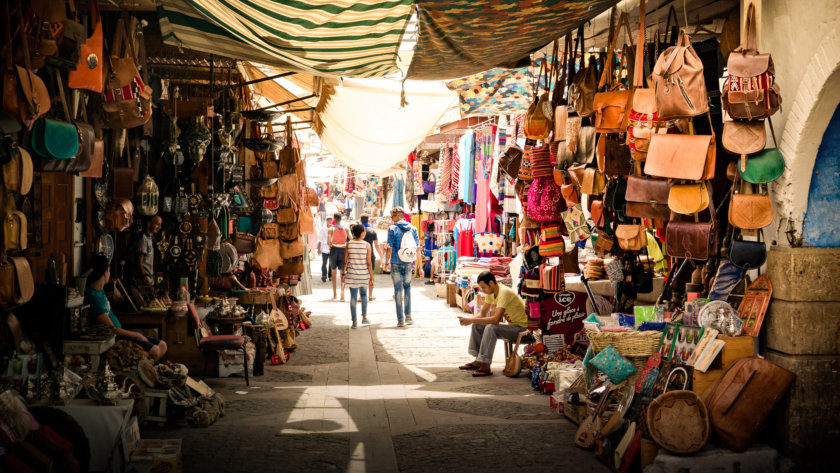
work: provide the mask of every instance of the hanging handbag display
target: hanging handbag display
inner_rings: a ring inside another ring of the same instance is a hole
[[[596,153],[599,170],[608,176],[626,176],[632,171],[632,160],[629,147],[626,143],[626,139],[620,139],[616,138],[612,135],[604,135],[600,136]]]
[[[578,29],[576,44],[580,44],[581,64],[581,68],[574,76],[568,93],[569,101],[569,105],[582,117],[588,117],[594,114],[594,99],[595,95],[598,91],[599,77],[597,63],[593,58],[587,66],[586,61],[586,49],[584,43],[584,29],[582,25]],[[570,58],[573,62],[576,54],[573,54]]]
[[[758,269],[766,262],[767,249],[766,242],[762,241],[763,230],[758,230],[758,241],[745,241],[740,234],[733,239],[729,252],[729,259],[734,266],[747,270]]]
[[[4,256],[0,258],[0,305],[7,308],[17,306],[24,304],[30,300],[34,294],[35,286],[31,269],[29,262],[25,257],[8,257]]]
[[[56,51],[53,55],[46,57],[46,63],[58,68],[66,70],[71,70],[76,68],[79,62],[81,55],[81,46],[86,43],[87,39],[85,26],[77,21],[78,17],[74,0],[67,1],[71,16],[65,19],[61,33],[57,38]],[[64,2],[59,0],[53,0],[55,5],[64,13]]]
[[[302,235],[309,234],[314,232],[314,215],[310,206],[303,206],[301,209],[299,221],[299,234]]]
[[[294,134],[290,115],[287,119],[284,130],[285,138],[285,145],[278,152],[278,171],[280,175],[286,175],[296,173],[298,163],[300,160],[300,155],[294,140]]]
[[[746,162],[744,171],[739,168],[739,173],[742,179],[749,183],[758,184],[765,184],[773,181],[779,178],[784,173],[785,167],[785,163],[784,158],[778,148],[767,148],[756,154],[751,156]]]
[[[523,151],[517,146],[514,145],[509,147],[499,159],[499,168],[511,179],[516,179],[518,177],[523,155]]]
[[[627,203],[625,212],[628,217],[632,217],[665,220],[670,219],[670,210],[668,206],[670,189],[671,185],[667,179],[650,178],[635,176],[628,176],[627,184],[627,188],[625,196]]]
[[[730,53],[727,64],[727,77],[723,84],[722,99],[722,107],[732,118],[739,119],[752,120],[770,117],[780,108],[781,102],[780,88],[775,82],[775,71],[773,61],[769,53],[759,54],[757,47],[757,40],[755,10],[754,3],[748,5],[743,37],[746,42]]]
[[[702,61],[691,45],[689,37],[683,29],[680,34],[676,45],[665,50],[659,57],[653,70],[654,92],[657,112],[659,119],[684,118],[691,118],[708,112],[709,108]]]
[[[716,215],[715,206],[711,194],[711,188],[707,185],[707,191],[709,195],[709,207],[711,218],[711,222],[691,222],[675,221],[669,222],[666,228],[666,254],[671,257],[698,260],[706,260],[716,252],[717,237],[716,232]]]
[[[714,135],[694,135],[652,134],[650,145],[644,169],[645,174],[652,176],[696,181],[713,179],[715,173],[716,149]]]
[[[675,184],[670,187],[668,199],[668,206],[670,210],[676,213],[686,215],[692,215],[700,212],[709,207],[709,194],[706,188],[707,184],[704,180],[696,183],[682,184]]]
[[[758,120],[754,121],[725,121],[721,141],[724,148],[730,152],[741,156],[740,165],[740,170],[745,170],[747,155],[753,154],[759,152],[764,149],[766,142],[766,138],[765,125],[763,120]]]
[[[32,185],[34,173],[32,160],[28,151],[22,148],[18,148],[18,152],[6,163],[2,167],[3,182],[6,190],[22,195],[28,194]]]
[[[103,36],[102,23],[99,12],[98,2],[93,1],[91,5],[91,15],[90,20],[93,25],[93,32],[80,47],[79,61],[75,69],[69,72],[68,88],[76,89],[85,89],[98,93],[102,93],[104,87]]]
[[[302,274],[304,270],[303,260],[302,257],[297,257],[290,260],[284,260],[284,263],[274,272],[275,276],[296,276]]]
[[[280,240],[266,235],[272,230],[264,231],[265,227],[262,228],[256,237],[252,256],[252,260],[256,262],[257,266],[262,269],[272,270],[273,271],[280,267],[283,263],[283,259],[280,254]]]
[[[22,251],[27,249],[28,222],[25,214],[17,210],[12,199],[8,199],[6,204],[5,217],[3,226],[4,244],[4,251],[14,251],[12,252]]]
[[[594,167],[589,167],[585,169],[583,180],[581,184],[581,194],[598,195],[602,194],[606,186],[606,182],[604,174]]]
[[[24,67],[15,65],[12,53],[6,53],[7,65],[3,81],[3,109],[20,120],[29,130],[35,121],[49,111],[51,104],[50,97],[45,84],[32,70],[28,40],[25,29],[21,27],[21,43],[24,60]],[[4,16],[7,52],[15,51],[12,47],[9,2],[4,2]],[[21,9],[20,2],[17,1],[17,19],[19,25],[25,25]]]
[[[774,216],[772,201],[761,185],[759,194],[749,194],[743,193],[744,185],[742,184],[741,189],[734,191],[731,196],[728,216],[730,224],[737,228],[747,230],[754,230],[764,228],[772,223]]]
[[[561,225],[556,223],[551,223],[542,226],[540,233],[539,253],[542,258],[559,257],[563,255],[565,248]]]
[[[610,90],[595,94],[593,101],[594,117],[594,124],[597,133],[619,133],[627,131],[630,108],[631,108],[634,89],[630,88],[623,88],[619,83]],[[631,34],[626,12],[622,12],[619,18],[617,27],[612,33],[612,40],[608,50],[604,69],[601,75],[599,83],[599,90],[614,82],[613,76],[614,72],[613,64],[615,47],[623,25],[626,30],[627,34]],[[632,38],[630,44],[632,48]]]
[[[146,124],[151,118],[151,88],[145,84],[139,73],[136,60],[138,56],[134,46],[138,24],[137,18],[133,17],[128,20],[122,18],[118,20],[109,58],[110,66],[110,71],[105,85],[103,106],[105,122],[109,127],[119,129],[132,128]],[[141,35],[140,42],[144,41]]]
[[[279,251],[280,256],[285,260],[294,258],[303,255],[305,251],[304,243],[302,238],[298,237],[290,241],[282,240],[277,240],[280,242]]]
[[[538,140],[545,140],[549,135],[552,129],[553,109],[551,105],[548,90],[548,78],[550,67],[547,63],[548,59],[546,58],[541,62],[540,71],[534,82],[533,89],[533,101],[526,112],[523,124],[523,131],[527,139]],[[540,95],[539,91],[540,82],[544,83],[544,92]]]
[[[15,117],[4,111],[0,111],[0,164],[5,164],[11,161],[14,157],[18,155],[18,136],[22,128],[19,121]]]
[[[618,225],[615,231],[615,237],[618,242],[620,248],[626,251],[640,251],[647,247],[647,236],[645,227],[637,224],[625,224],[621,225]]]
[[[234,241],[234,245],[238,253],[242,254],[253,253],[256,247],[256,237],[250,233],[240,232],[236,232],[233,239]]]

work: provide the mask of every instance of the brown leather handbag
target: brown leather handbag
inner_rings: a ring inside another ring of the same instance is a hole
[[[236,232],[233,239],[234,246],[238,253],[242,254],[253,253],[256,247],[256,237],[250,233],[242,232]]]
[[[576,185],[581,186],[584,180],[585,174],[587,167],[585,164],[576,164],[569,167],[568,170],[569,175],[571,178],[573,183],[578,184]]]
[[[632,169],[630,149],[624,140],[617,139],[610,135],[601,135],[596,153],[598,162],[599,169],[606,175],[611,177],[629,175]]]
[[[308,187],[306,187],[304,191],[305,193],[304,205],[309,207],[316,206],[320,205],[320,199],[315,189]]]
[[[111,128],[123,129],[136,127],[146,124],[151,118],[151,88],[145,84],[139,73],[136,61],[138,55],[134,48],[135,33],[138,23],[137,18],[133,17],[127,23],[122,18],[118,20],[109,59],[110,65],[110,72],[105,85],[103,106],[105,121]]]
[[[103,174],[104,150],[104,140],[94,137],[93,152],[90,159],[90,166],[88,170],[79,173],[79,177],[97,178],[101,178]]]
[[[14,154],[9,162],[3,165],[2,170],[4,184],[7,190],[23,195],[28,194],[31,188],[33,179],[34,171],[32,160],[28,151],[23,148],[18,148],[18,153]]]
[[[34,122],[50,110],[51,102],[49,94],[45,84],[32,70],[28,40],[25,28],[21,28],[22,46],[24,61],[24,67],[14,64],[12,51],[11,30],[9,8],[9,2],[4,2],[4,15],[7,57],[7,65],[3,81],[3,106],[4,110],[17,117],[27,128],[31,128]],[[17,15],[18,25],[25,25],[21,11],[20,2],[18,2]]]
[[[499,166],[510,179],[516,179],[518,177],[524,151],[517,146],[510,146],[499,159]]]
[[[24,213],[16,210],[13,203],[12,199],[8,199],[3,228],[4,240],[4,251],[22,251],[27,249],[27,244],[28,222]]]
[[[256,239],[255,247],[253,251],[252,260],[256,262],[257,266],[262,269],[275,270],[283,264],[283,259],[280,254],[280,240],[273,238],[264,238],[260,234]]]
[[[716,157],[716,149],[714,135],[695,135],[653,134],[651,139],[647,157],[644,168],[644,173],[651,176],[689,180],[709,180],[714,178]]]
[[[289,260],[285,260],[283,264],[275,271],[275,276],[294,276],[302,274],[304,270],[303,259],[299,256]]]
[[[728,76],[723,85],[722,106],[732,118],[739,119],[752,120],[770,117],[780,108],[781,102],[780,88],[774,79],[775,74],[774,63],[769,53],[760,54],[757,49],[755,7],[751,2],[748,9],[743,38],[747,41],[730,53],[727,64]]]
[[[591,199],[589,202],[589,209],[590,215],[594,224],[598,228],[605,228],[606,224],[606,211],[604,207],[604,202],[600,199]]]
[[[599,78],[597,66],[597,62],[593,60],[587,65],[584,63],[579,71],[575,74],[568,92],[569,103],[581,117],[587,117],[594,114],[594,98],[598,90]],[[583,38],[584,36],[582,25],[578,31],[578,36],[575,44],[580,44],[582,62],[585,62],[585,57],[586,51]],[[574,58],[575,54],[570,57]]]
[[[716,215],[714,203],[711,196],[711,189],[707,185],[707,192],[709,192],[709,208],[711,216],[711,222],[693,222],[673,221],[668,224],[666,230],[666,254],[672,257],[699,260],[706,260],[716,252]]]
[[[302,206],[300,212],[299,231],[300,235],[308,234],[314,232],[314,214],[313,214],[310,206]]]
[[[742,171],[746,169],[746,165],[747,155],[760,152],[765,148],[766,142],[766,132],[765,125],[763,120],[756,120],[752,121],[725,121],[721,141],[724,148],[732,153],[740,155],[740,167]]]
[[[581,194],[598,195],[602,194],[606,186],[606,180],[604,175],[598,169],[591,167],[585,169],[583,181],[581,184]]]
[[[767,360],[755,357],[737,359],[712,385],[703,392],[701,398],[707,407],[711,423],[715,431],[724,444],[736,452],[743,452],[750,446],[765,420],[793,383],[795,378],[794,373]]]
[[[626,251],[640,251],[647,247],[647,236],[645,226],[634,224],[622,224],[617,227],[615,231],[615,236],[618,242],[620,248]]]
[[[731,196],[728,216],[730,223],[737,228],[748,230],[753,230],[763,228],[771,224],[774,217],[774,213],[771,198],[765,193],[751,194],[747,194],[739,192],[733,192]]]
[[[287,119],[285,126],[285,143],[283,148],[278,151],[278,171],[280,175],[295,174],[297,171],[297,166],[300,159],[300,154],[294,139],[294,133],[291,121],[291,115]]]
[[[298,237],[293,240],[288,241],[286,240],[279,240],[279,248],[280,256],[284,259],[289,259],[304,255],[305,249],[302,237]]]
[[[98,7],[98,2],[95,1],[91,3],[91,22],[94,26],[91,36],[87,38],[85,43],[81,45],[79,61],[75,70],[70,70],[69,75],[68,86],[73,89],[86,89],[98,93],[102,93],[104,86],[104,76],[105,76],[103,56],[103,29]]]
[[[617,86],[611,90],[595,94],[593,101],[594,115],[595,113],[594,125],[597,133],[621,133],[627,130],[629,115],[632,104],[634,89],[623,89]],[[613,82],[612,75],[614,71],[612,67],[615,47],[623,25],[626,30],[627,34],[631,34],[626,12],[622,12],[618,20],[618,24],[613,33],[605,64],[599,83],[599,90]],[[630,45],[632,48],[632,38]]]
[[[4,256],[0,258],[0,305],[7,308],[24,304],[30,300],[34,293],[34,282],[30,265],[28,261],[25,257],[8,257]]]
[[[657,114],[659,119],[681,118],[691,118],[708,112],[709,108],[702,61],[691,45],[689,37],[683,29],[680,34],[676,45],[665,50],[658,59],[652,73]]]
[[[705,180],[697,183],[681,184],[675,184],[670,187],[668,202],[668,206],[670,210],[676,213],[686,215],[692,215],[700,212],[706,209],[709,205],[709,193],[707,192]]]
[[[670,216],[670,210],[668,206],[669,192],[671,185],[667,179],[650,178],[635,176],[628,176],[626,195],[626,208],[625,212],[628,217],[669,220]]]

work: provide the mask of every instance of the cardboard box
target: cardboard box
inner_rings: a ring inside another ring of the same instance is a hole
[[[181,446],[181,439],[145,439],[140,441],[137,447],[126,464],[125,473],[182,473]]]
[[[243,376],[243,353],[238,350],[221,350],[219,352],[218,377],[228,377],[232,375],[238,375]],[[248,372],[249,376],[253,376],[253,367],[255,356],[254,350],[248,350]]]
[[[456,285],[452,282],[446,282],[446,302],[449,307],[457,307],[457,289]]]

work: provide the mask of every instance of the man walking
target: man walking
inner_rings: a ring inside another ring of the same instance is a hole
[[[405,221],[405,211],[400,207],[395,207],[390,211],[393,223],[388,230],[388,247],[382,264],[385,271],[390,271],[394,287],[394,293],[398,322],[397,327],[403,327],[407,324],[414,324],[411,315],[411,284],[416,260],[417,246],[419,246],[419,237],[417,229]],[[414,245],[403,248],[403,237],[411,231],[409,238],[413,237]],[[425,277],[421,268],[420,277]],[[414,254],[413,260],[409,257]],[[404,250],[402,255],[400,250]]]
[[[491,272],[485,271],[479,275],[477,279],[479,287],[486,297],[480,315],[476,317],[458,317],[462,326],[472,325],[468,351],[476,359],[472,362],[459,367],[463,370],[472,370],[474,378],[493,375],[490,368],[497,340],[501,338],[512,341],[516,340],[520,332],[527,330],[527,318],[523,299],[512,289],[506,286],[497,284],[495,277]],[[508,324],[503,324],[503,319]]]
[[[328,241],[330,249],[330,268],[332,276],[332,284],[334,293],[333,300],[337,299],[337,285],[340,281],[341,287],[341,296],[340,301],[344,302],[344,284],[342,280],[339,276],[339,272],[344,270],[345,264],[345,254],[348,238],[348,230],[341,224],[342,217],[342,213],[334,213],[334,225],[329,229],[328,236]]]
[[[320,228],[318,237],[319,245],[319,250],[322,255],[321,278],[322,282],[326,282],[327,278],[332,279],[332,275],[329,271],[330,255],[329,234],[329,230],[332,226],[333,217],[327,217],[325,220],[325,225]]]
[[[378,240],[377,232],[372,228],[369,222],[369,214],[363,214],[360,218],[360,222],[365,228],[365,233],[364,240],[371,246],[371,260],[372,268],[376,268],[376,254],[379,254],[381,258],[384,255],[383,246]],[[369,295],[368,299],[371,301],[375,300],[372,293],[374,286],[374,280],[373,276],[370,280],[368,291]]]

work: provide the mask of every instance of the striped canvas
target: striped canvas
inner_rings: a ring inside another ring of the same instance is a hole
[[[565,251],[565,247],[560,225],[555,223],[543,225],[541,230],[539,248],[540,255],[545,258],[554,257],[562,257]]]
[[[396,63],[400,41],[411,13],[413,0],[158,0],[158,13],[164,43],[191,49],[315,74],[326,74],[350,77],[379,77],[400,72]]]

